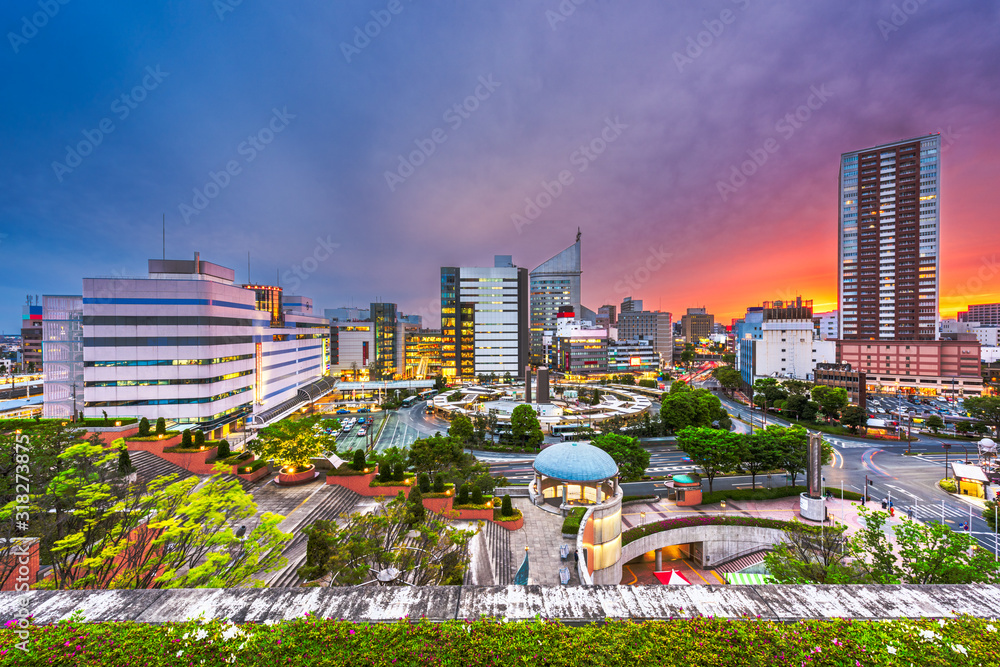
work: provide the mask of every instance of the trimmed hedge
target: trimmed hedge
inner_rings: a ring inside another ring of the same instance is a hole
[[[555,621],[506,622],[502,619],[435,623],[407,619],[392,623],[356,623],[306,616],[285,623],[233,625],[217,620],[159,624],[128,622],[85,623],[72,621],[28,628],[25,653],[15,647],[21,640],[14,628],[0,629],[0,665],[122,666],[139,664],[171,667],[240,665],[254,667],[292,664],[349,667],[376,665],[461,665],[471,667],[503,665],[698,665],[703,667],[777,665],[918,665],[922,667],[1000,665],[1000,636],[995,621],[964,616],[940,621],[933,619],[884,621],[808,620],[793,623],[699,617],[643,622],[611,620],[571,627]]]
[[[239,474],[246,474],[251,473],[267,465],[267,461],[262,460],[258,459],[253,461],[249,464],[238,467],[235,471]]]
[[[509,522],[516,521],[522,518],[523,515],[520,509],[512,508],[513,515],[505,516],[502,513],[502,509],[494,509],[494,522]]]
[[[661,520],[634,527],[622,532],[621,540],[622,546],[646,536],[665,531],[682,528],[715,525],[747,526],[769,528],[781,530],[794,530],[809,533],[820,534],[822,527],[808,525],[798,521],[788,521],[767,518],[740,516],[724,516],[694,515],[685,517]]]
[[[564,534],[574,534],[578,533],[580,527],[580,523],[586,512],[586,508],[579,507],[577,508],[573,508],[564,520],[561,532]]]
[[[702,497],[702,505],[718,503],[722,500],[766,500],[799,495],[807,490],[805,486],[789,486],[787,487],[777,487],[770,489],[755,489],[721,490],[716,492],[704,493]],[[843,495],[844,500],[861,501],[862,495],[852,491],[844,490]],[[841,496],[841,489],[837,487],[824,487],[824,492],[830,491],[838,500]]]
[[[148,442],[152,441],[165,440],[180,435],[181,432],[177,431],[166,431],[162,438],[159,436],[154,434],[149,436],[141,437],[135,436],[126,438],[127,441]]]
[[[391,479],[384,482],[379,481],[378,478],[372,480],[369,486],[374,487],[387,486],[385,487],[396,486],[402,486],[406,485],[406,481],[409,480],[411,485],[414,485],[415,475],[411,473],[405,473],[402,480]]]
[[[26,429],[41,425],[51,425],[58,422],[66,422],[66,429],[75,428],[84,429],[88,427],[114,427],[116,422],[121,422],[122,427],[137,423],[137,418],[113,418],[106,420],[102,418],[87,418],[73,422],[68,418],[41,418],[37,421],[33,419],[10,419],[0,420],[0,432],[5,432],[9,430]]]
[[[629,495],[623,496],[622,501],[623,504],[629,502],[642,500],[646,500],[654,502],[659,500],[659,496],[654,494],[652,495]]]
[[[952,493],[957,493],[957,486],[956,481],[952,478],[948,478],[944,479],[941,479],[938,484],[940,488],[947,492]]]

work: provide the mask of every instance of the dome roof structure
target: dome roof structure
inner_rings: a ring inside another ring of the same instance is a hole
[[[618,468],[611,456],[596,446],[577,442],[565,442],[550,446],[539,453],[534,462],[533,469],[542,475],[559,480],[578,482],[592,482],[606,480],[618,475]]]

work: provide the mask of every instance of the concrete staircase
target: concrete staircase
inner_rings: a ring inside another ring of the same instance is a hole
[[[158,477],[170,474],[176,474],[177,478],[173,481],[180,481],[195,476],[193,473],[150,452],[138,450],[129,452],[129,458],[139,479],[150,481]]]
[[[336,520],[343,512],[350,512],[361,496],[343,487],[331,485],[323,487],[312,497],[301,519],[297,517],[293,526],[280,526],[283,531],[291,530],[295,535],[282,554],[287,558],[287,566],[266,576],[268,587],[296,587],[302,582],[296,571],[305,563],[308,537],[300,530],[318,520]]]
[[[513,567],[510,544],[510,532],[491,521],[487,521],[483,527],[485,537],[490,557],[492,561],[496,585],[503,586],[510,584],[513,574]]]

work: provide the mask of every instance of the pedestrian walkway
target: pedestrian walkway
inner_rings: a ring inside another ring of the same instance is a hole
[[[515,507],[521,510],[524,516],[524,524],[522,528],[510,533],[511,564],[515,570],[520,567],[525,555],[525,547],[529,547],[529,583],[543,585],[560,585],[559,570],[563,566],[568,567],[571,575],[569,585],[579,585],[577,570],[573,556],[576,546],[575,541],[566,540],[561,534],[563,519],[562,515],[545,512],[541,508],[533,506],[527,498],[515,498],[511,500]],[[559,554],[560,546],[565,543],[571,546],[569,559],[563,560]]]

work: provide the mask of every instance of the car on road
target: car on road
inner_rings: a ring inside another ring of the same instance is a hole
[[[366,436],[367,432],[366,428],[361,427],[358,431],[357,430],[356,437],[362,437]]]
[[[369,413],[372,411],[368,408],[361,408],[356,411],[359,413]]]
[[[343,409],[338,409],[336,412],[336,414],[347,414],[351,411],[341,408]]]

